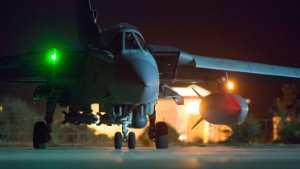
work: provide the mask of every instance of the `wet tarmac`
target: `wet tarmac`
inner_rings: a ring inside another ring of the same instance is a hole
[[[43,150],[34,150],[30,148],[0,148],[0,168],[3,169],[56,169],[97,169],[101,168],[105,169],[114,168],[132,169],[185,168],[216,169],[220,168],[225,169],[239,169],[237,168],[250,169],[283,169],[287,168],[292,169],[300,169],[300,146],[205,146],[199,147],[174,147],[164,150],[157,150],[154,148],[143,148],[139,147],[135,150],[121,149],[123,150],[115,150],[112,148],[50,148]]]

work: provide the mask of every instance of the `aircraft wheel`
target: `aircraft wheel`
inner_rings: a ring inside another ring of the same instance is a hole
[[[122,145],[122,134],[120,132],[116,132],[115,135],[114,139],[114,143],[115,149],[121,149]]]
[[[130,132],[128,138],[128,148],[131,149],[135,149],[136,145],[136,137],[134,132]]]
[[[164,149],[168,148],[168,127],[166,123],[164,122],[158,122],[156,125],[155,142],[157,150],[158,149]]]
[[[39,121],[34,124],[33,135],[33,145],[34,149],[44,149],[46,148],[46,144],[48,139],[48,130],[45,123],[41,121]]]

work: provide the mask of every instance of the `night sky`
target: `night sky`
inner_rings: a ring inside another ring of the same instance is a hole
[[[172,45],[190,53],[209,56],[243,60],[289,66],[300,67],[300,1],[272,0],[268,1],[256,0],[243,1],[207,0],[165,0],[161,1],[155,0],[142,1],[138,0],[93,0],[93,7],[98,10],[99,14],[98,22],[103,29],[111,24],[121,22],[128,22],[139,28],[148,44]],[[74,2],[70,0],[53,0],[49,1],[29,0],[24,1],[13,0],[1,2],[0,19],[0,55],[8,55],[43,47],[52,43],[64,43],[72,45],[77,43],[75,12]],[[252,100],[250,107],[263,117],[274,98],[280,96],[280,83],[245,82],[239,81],[236,92]],[[23,90],[21,85],[15,85],[9,88],[7,84],[0,84],[2,95],[10,94],[14,95],[15,91],[23,91],[23,96],[31,95],[31,91]]]

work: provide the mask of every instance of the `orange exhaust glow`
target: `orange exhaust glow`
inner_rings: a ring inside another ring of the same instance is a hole
[[[187,99],[185,105],[186,111],[187,113],[194,114],[199,114],[199,111],[200,99],[196,98],[198,99],[188,100]]]

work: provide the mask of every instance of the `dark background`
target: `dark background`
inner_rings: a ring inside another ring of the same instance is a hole
[[[289,66],[300,67],[300,30],[300,2],[294,1],[272,0],[268,1],[258,0],[241,1],[209,0],[165,0],[161,1],[155,0],[147,0],[143,1],[137,0],[93,0],[93,8],[98,10],[99,15],[98,22],[103,29],[111,24],[121,22],[128,22],[139,28],[148,44],[155,44],[172,45],[190,53],[211,56]],[[17,0],[5,1],[1,0],[0,5],[0,56],[9,55],[32,50],[56,43],[77,44],[77,32],[74,1],[70,0],[55,0],[47,1],[31,0],[21,1]],[[249,81],[234,79],[237,84],[236,92],[247,98],[251,98],[250,109],[253,115],[265,118],[268,109],[275,98],[281,96],[280,86],[286,81],[273,82]],[[14,84],[0,83],[0,95],[20,96],[30,101],[34,86],[30,84]]]

